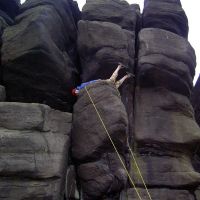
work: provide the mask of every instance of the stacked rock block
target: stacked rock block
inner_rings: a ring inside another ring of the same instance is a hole
[[[105,199],[118,199],[119,192],[124,188],[127,180],[125,171],[110,141],[95,109],[86,91],[82,90],[74,107],[72,135],[72,154],[76,164],[78,177],[81,185],[82,197],[84,200]],[[128,120],[124,105],[122,103],[118,91],[113,83],[105,81],[99,81],[88,86],[87,88],[89,93],[92,98],[95,105],[99,112],[108,132],[113,140],[124,163],[125,154],[126,152],[127,132]]]
[[[84,82],[96,79],[105,79],[109,78],[120,62],[129,67],[129,71],[133,73],[134,72],[135,56],[135,33],[139,12],[139,8],[134,5],[129,5],[126,1],[114,0],[96,0],[98,1],[88,0],[82,11],[82,20],[78,24],[78,50],[81,62],[81,80]],[[128,112],[129,121],[133,121],[133,84],[130,84],[122,89],[122,98]],[[91,199],[98,198],[104,198],[102,195],[104,190],[105,195],[111,195],[112,191],[115,191],[119,184],[115,184],[114,189],[108,189],[110,184],[107,179],[103,191],[101,188],[103,184],[96,185],[96,190],[100,190],[95,198],[92,190],[89,193]],[[89,174],[90,169],[95,165],[94,158],[88,159],[85,158],[81,161],[85,163],[84,170],[80,170],[79,177],[84,173],[88,175],[87,179],[98,174],[104,172],[97,171],[93,174]],[[99,166],[106,159],[108,163],[108,158],[95,158]],[[87,186],[88,181],[81,181]],[[129,134],[133,123],[130,123]],[[80,159],[75,156],[75,161]],[[101,149],[103,155],[105,150]],[[83,134],[81,131],[79,134]],[[124,146],[126,146],[125,142]]]
[[[193,152],[200,142],[200,129],[195,121],[193,109],[191,105],[190,99],[192,87],[192,80],[194,76],[196,63],[195,52],[187,40],[187,21],[184,14],[174,13],[176,5],[179,12],[184,13],[182,9],[179,1],[160,1],[146,0],[145,3],[142,23],[144,27],[140,32],[138,37],[139,45],[137,71],[136,75],[137,79],[135,99],[134,132],[135,146],[138,162],[142,172],[146,185],[150,188],[149,191],[153,199],[160,199],[164,200],[177,199],[183,200],[189,199],[193,200],[197,198],[195,192],[200,182],[200,174],[194,170],[191,160]],[[135,166],[133,163],[131,173],[133,178],[138,188],[142,198],[149,199],[142,182],[135,170]],[[121,195],[121,199],[125,199],[126,195],[130,199],[138,199],[138,197],[132,188],[128,192]],[[165,13],[162,9],[166,9]],[[154,27],[152,28],[144,28],[146,27]]]
[[[77,61],[78,63],[76,48],[77,29],[76,24],[80,14],[76,4],[71,0],[36,0],[29,0],[21,6],[20,13],[15,20],[15,25],[7,28],[4,32],[2,40],[3,40],[2,52],[2,62],[4,66],[3,71],[3,82],[6,87],[7,93],[7,100],[10,101],[32,103],[41,103],[46,104],[54,108],[65,111],[72,111],[72,107],[74,100],[71,96],[71,90],[78,82]]]
[[[139,6],[135,4],[129,5],[126,1],[114,0],[88,0],[82,11],[82,18],[84,21],[79,22],[79,31],[78,44],[82,70],[82,82],[94,79],[104,79],[109,78],[112,73],[118,64],[120,62],[129,67],[129,72],[134,73],[135,57],[135,42],[136,32],[139,27],[139,21],[140,13]],[[122,100],[126,107],[129,121],[129,137],[131,137],[132,124],[133,120],[133,96],[134,90],[133,83],[133,79],[132,79],[120,89],[122,96]]]
[[[9,200],[20,200],[24,199],[45,200],[43,199],[59,200],[63,199],[64,191],[65,175],[67,167],[68,154],[70,138],[71,124],[72,118],[71,114],[54,110],[47,106],[40,104],[12,103],[2,102],[0,104],[0,199]]]
[[[4,29],[10,25],[13,25],[14,21],[14,17],[18,14],[19,8],[19,1],[17,0],[1,0],[0,3],[0,49],[2,45],[2,36]],[[3,67],[1,65],[1,61],[0,64],[0,83],[2,83],[2,75]]]
[[[186,15],[181,5],[181,4],[180,0],[144,0],[144,6],[142,24],[143,28],[158,28],[170,31],[171,32],[175,33],[183,37],[187,38],[188,34],[188,20]]]

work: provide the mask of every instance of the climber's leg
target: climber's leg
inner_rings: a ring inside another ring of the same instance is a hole
[[[123,66],[120,62],[117,68],[112,75],[109,80],[114,83],[115,83],[118,76],[118,73],[119,71]]]
[[[126,79],[133,77],[133,75],[129,73],[129,74],[126,75],[121,79],[115,83],[116,87],[119,88],[123,83]]]

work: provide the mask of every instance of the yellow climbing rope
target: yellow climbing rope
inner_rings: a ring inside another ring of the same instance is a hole
[[[150,193],[145,182],[140,169],[136,159],[132,150],[129,144],[129,141],[128,143],[128,147],[131,153],[132,159],[133,159],[138,172],[142,181],[147,193],[150,200],[152,200]]]

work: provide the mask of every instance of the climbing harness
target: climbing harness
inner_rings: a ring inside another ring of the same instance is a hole
[[[87,86],[85,86],[85,89],[90,100],[96,112],[98,117],[102,124],[103,128],[104,128],[107,135],[115,151],[116,152],[119,159],[128,177],[133,187],[134,188],[139,199],[139,200],[143,200],[142,199],[136,186],[123,160],[113,141],[111,136],[108,131],[104,122],[95,104],[87,88]],[[141,178],[146,190],[150,200],[152,200],[151,196],[146,185],[140,169],[137,163],[136,159],[130,146],[128,142],[128,147],[130,151],[135,164]]]

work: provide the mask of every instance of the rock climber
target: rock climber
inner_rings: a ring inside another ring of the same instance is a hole
[[[120,70],[121,69],[125,67],[122,63],[119,63],[117,68],[114,72],[109,79],[108,79],[105,81],[111,82],[115,84],[116,88],[119,88],[125,80],[133,76],[131,73],[127,73],[127,75],[126,75],[118,81],[117,80],[118,74]],[[79,86],[75,88],[72,90],[72,94],[73,96],[77,96],[80,90],[83,89],[90,84],[98,81],[102,79],[96,79],[98,80],[94,80],[87,82],[83,83]]]

